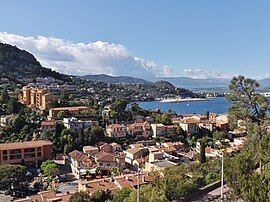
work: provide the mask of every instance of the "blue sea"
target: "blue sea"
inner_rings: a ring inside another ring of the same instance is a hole
[[[174,111],[178,114],[190,113],[205,114],[208,110],[209,112],[222,113],[227,112],[229,104],[228,104],[227,100],[223,97],[218,97],[212,99],[196,101],[175,102],[168,103],[156,101],[142,102],[137,102],[141,108],[146,109],[159,109],[162,111],[167,111],[170,109]]]
[[[218,97],[216,98],[211,99],[196,101],[175,102],[168,103],[156,101],[142,102],[137,102],[141,108],[146,109],[159,109],[162,111],[167,111],[170,109],[174,111],[178,114],[193,113],[200,114],[204,114],[208,111],[210,112],[219,113],[218,114],[227,112],[229,105],[228,101],[223,97]],[[269,102],[270,104],[270,97],[267,98]],[[269,112],[268,110],[268,114],[270,114]]]

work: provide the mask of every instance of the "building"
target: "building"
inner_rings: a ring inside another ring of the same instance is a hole
[[[78,120],[77,118],[73,117],[69,118],[63,118],[63,122],[64,126],[68,129],[70,129],[75,132],[79,132],[82,129],[84,129],[92,126],[92,121],[86,121]]]
[[[125,187],[132,189],[136,189],[138,184],[141,185],[147,184],[151,182],[152,178],[148,175],[150,173],[146,172],[144,172],[139,175],[139,178],[137,174],[129,174],[112,177],[108,178],[91,180],[92,181],[81,180],[79,181],[78,186],[78,191],[85,191],[89,193],[91,195],[96,192],[98,191],[105,190],[109,190],[112,192],[117,191],[115,190],[121,189]]]
[[[157,123],[159,124],[151,124],[152,132],[153,132],[153,136],[154,138],[162,136],[165,136],[166,134],[166,127],[161,123]]]
[[[109,137],[121,138],[126,137],[127,131],[126,127],[124,125],[116,124],[112,124],[106,127],[106,132]]]
[[[49,110],[49,114],[48,118],[50,119],[55,118],[57,118],[57,114],[62,111],[62,112],[66,112],[67,113],[71,116],[78,115],[81,113],[88,111],[92,108],[84,106],[75,106],[73,107],[62,107],[52,108]]]
[[[18,199],[14,200],[14,202],[69,202],[69,200],[71,196],[73,193],[57,193],[53,190],[50,190],[46,191],[38,192],[38,193],[34,195],[28,196],[26,198]],[[75,189],[74,192],[75,194]]]
[[[96,165],[93,159],[89,157],[85,154],[82,152],[75,150],[68,154],[68,160],[70,164],[72,172],[75,176],[75,177],[79,179],[82,175],[86,174],[86,170],[91,170],[91,169],[96,167]]]
[[[112,168],[118,168],[122,169],[124,167],[125,163],[125,159],[124,155],[121,155],[121,153],[117,154],[113,153],[100,152],[96,154],[95,155],[95,161],[98,167],[103,171],[105,171],[110,172]]]
[[[52,155],[52,143],[49,141],[45,141],[42,140],[38,141],[30,141],[22,142],[8,143],[4,143],[0,144],[0,164],[26,164],[28,165],[37,163],[40,161],[51,159]]]
[[[136,136],[137,138],[144,139],[148,139],[152,134],[152,132],[150,124],[146,121],[144,122],[136,122],[127,126],[127,131],[129,135]]]
[[[176,135],[176,131],[177,127],[176,125],[169,125],[165,126],[166,131],[166,135],[168,136],[172,136]]]
[[[142,157],[146,157],[149,153],[149,150],[146,148],[132,148],[134,149],[129,149],[124,151],[125,157],[125,161],[128,165],[135,170],[137,170],[139,166],[138,164],[138,160],[144,158]]]
[[[209,120],[200,120],[198,124],[198,127],[201,129],[207,130],[212,132],[213,131],[216,129],[216,122]]]
[[[168,167],[174,166],[178,164],[173,162],[172,162],[168,160],[162,159],[163,160],[159,160],[152,162],[146,162],[145,165],[145,169],[143,170],[150,172],[153,170],[157,171],[161,171]]]
[[[52,119],[53,120],[46,120],[41,122],[41,127],[40,128],[42,131],[47,130],[54,130],[56,127],[56,121]]]
[[[20,90],[18,94],[18,98],[19,102],[32,108],[34,108],[42,110],[49,109],[50,107],[51,102],[56,101],[57,99],[57,97],[51,93],[45,88],[33,88],[29,86],[25,86]]]
[[[99,152],[99,148],[98,147],[88,146],[84,146],[83,148],[83,152],[89,156],[92,156],[98,153]]]
[[[191,118],[185,118],[180,121],[179,122],[180,127],[188,134],[194,134],[199,132],[199,128],[198,125],[199,121],[197,119]]]

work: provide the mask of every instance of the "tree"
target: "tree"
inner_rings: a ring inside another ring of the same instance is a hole
[[[201,164],[206,162],[205,147],[206,149],[205,142],[203,139],[200,141],[200,158],[199,159]]]
[[[6,164],[4,165],[0,165],[0,188],[1,190],[5,190],[10,189],[12,184],[19,184],[25,182],[26,182],[26,178],[27,168],[23,166],[19,165],[12,165]]]
[[[7,104],[10,97],[9,96],[6,88],[2,90],[1,94],[1,98],[0,98],[2,103],[5,104]]]
[[[124,189],[120,189],[114,192],[113,200],[111,201],[116,202],[122,202],[130,196],[130,194],[132,191],[130,188],[126,187],[122,188]]]
[[[69,202],[90,202],[91,200],[91,196],[89,195],[90,194],[84,191],[79,191],[81,192],[77,192],[70,197]]]
[[[43,162],[41,166],[41,168],[43,172],[45,175],[50,177],[57,176],[60,172],[57,164],[52,160],[48,160],[44,162]]]
[[[223,131],[214,131],[212,135],[214,140],[220,140],[218,141],[224,140],[227,136],[227,134]]]
[[[98,191],[92,194],[91,197],[90,201],[93,202],[104,202],[108,200],[111,200],[113,197],[113,195],[112,195],[110,190],[105,190],[107,191],[101,190],[99,191]]]
[[[85,135],[84,136],[86,137],[84,137],[87,141],[87,143],[93,145],[103,140],[104,140],[105,136],[103,128],[99,126],[92,126],[91,128],[87,128],[85,131]]]
[[[260,125],[264,122],[264,119],[266,115],[266,111],[268,110],[268,102],[266,97],[256,92],[256,89],[260,86],[255,80],[248,78],[243,77],[245,76],[239,76],[233,78],[229,87],[229,92],[226,97],[230,103],[229,112],[229,117],[230,125],[235,128],[236,127],[235,122],[240,119],[253,121]]]
[[[127,106],[127,101],[123,99],[117,99],[116,101],[112,103],[110,107],[112,116],[116,118],[122,119],[124,117],[124,113]]]

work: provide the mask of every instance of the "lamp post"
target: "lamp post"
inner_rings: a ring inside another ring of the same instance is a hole
[[[215,152],[216,156],[220,157],[222,161],[222,164],[221,173],[222,171],[221,176],[221,201],[223,201],[223,194],[224,180],[224,154],[222,154],[224,153],[220,154],[216,152],[216,154]]]
[[[137,172],[138,176],[137,185],[137,202],[140,202],[140,190],[139,192],[140,186],[140,169],[138,166],[138,171]]]

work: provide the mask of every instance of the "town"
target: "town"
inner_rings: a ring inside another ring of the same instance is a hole
[[[128,104],[122,99],[112,99],[99,103],[98,112],[94,106],[74,105],[70,106],[61,95],[53,94],[56,87],[52,88],[48,78],[38,78],[36,82],[23,87],[16,94],[18,102],[13,100],[12,106],[20,106],[19,111],[13,108],[10,113],[1,116],[1,134],[9,133],[13,127],[17,127],[16,131],[23,139],[11,133],[10,138],[0,144],[1,158],[0,165],[8,165],[12,164],[26,166],[29,177],[28,182],[28,188],[20,181],[20,186],[14,186],[15,179],[5,182],[6,193],[16,198],[21,198],[14,201],[33,201],[37,198],[47,198],[51,200],[67,201],[72,195],[81,191],[87,192],[90,196],[100,192],[112,195],[126,188],[131,192],[146,184],[154,181],[153,173],[163,176],[162,172],[167,168],[178,165],[199,164],[209,159],[215,166],[213,172],[217,172],[212,176],[206,175],[204,185],[216,188],[220,181],[220,167],[219,154],[238,152],[242,147],[246,139],[246,128],[239,119],[237,129],[230,130],[227,113],[219,114],[208,112],[204,114],[177,114],[171,110],[164,112],[158,110],[143,110],[135,103]],[[9,105],[11,98],[6,90],[2,90],[1,103]],[[29,124],[27,114],[35,114]],[[73,91],[74,87],[65,87],[66,92]],[[205,194],[205,189],[195,191],[198,194]],[[220,197],[219,193],[210,197]],[[53,107],[56,102],[58,107]],[[186,194],[183,198],[190,196]]]

